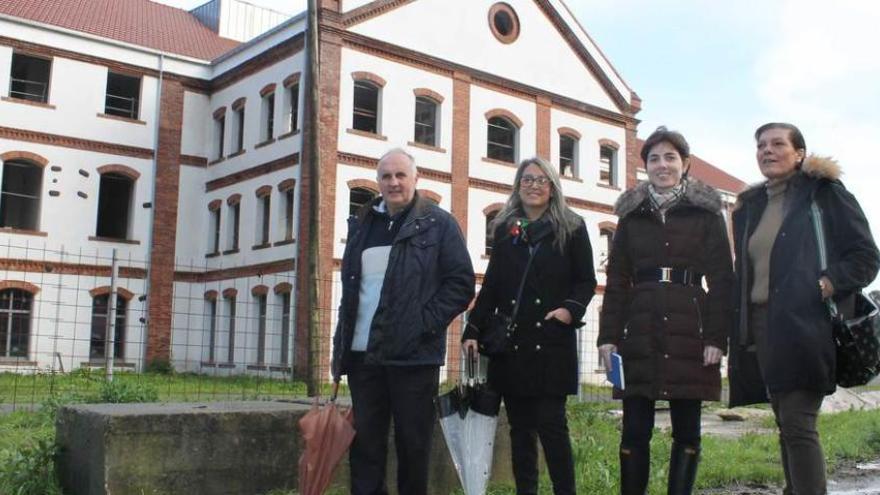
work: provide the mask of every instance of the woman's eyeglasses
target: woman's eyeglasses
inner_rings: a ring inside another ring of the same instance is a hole
[[[544,187],[550,183],[550,179],[545,176],[539,176],[525,175],[521,177],[520,186],[528,188],[536,185],[539,187]]]

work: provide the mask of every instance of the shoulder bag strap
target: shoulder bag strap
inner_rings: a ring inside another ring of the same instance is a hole
[[[517,314],[520,307],[520,302],[525,283],[533,260],[540,246],[541,241],[539,241],[530,252],[526,267],[522,276],[517,293],[513,310],[510,318],[511,324],[515,324]]]
[[[823,226],[821,210],[814,199],[811,203],[812,221],[813,226],[817,242],[817,246],[819,258],[820,268],[824,272],[827,268],[827,249]],[[825,301],[832,319],[838,318],[839,314],[836,304],[832,298],[827,298]]]

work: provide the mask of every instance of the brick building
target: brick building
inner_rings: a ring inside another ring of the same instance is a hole
[[[516,161],[537,154],[559,166],[570,205],[585,218],[593,241],[601,291],[603,262],[616,221],[611,208],[621,191],[637,182],[639,142],[636,138],[640,101],[560,0],[456,0],[384,0],[319,0],[318,75],[308,81],[307,13],[288,16],[236,0],[214,0],[189,12],[144,0],[0,0],[0,186],[0,370],[69,369],[101,362],[110,346],[103,337],[110,297],[111,252],[115,249],[118,265],[114,353],[118,365],[140,368],[154,359],[169,360],[180,370],[216,373],[302,373],[310,351],[326,366],[338,292],[338,271],[349,213],[376,194],[376,159],[391,146],[402,146],[417,158],[420,192],[454,214],[464,232],[478,274],[487,264],[486,226],[510,193]],[[322,337],[308,341],[308,251],[317,243]],[[600,294],[589,308],[582,352],[586,381],[595,366],[592,341]],[[318,190],[310,191],[304,135],[313,131],[319,143]],[[701,161],[707,180],[733,193],[743,184]],[[449,363],[456,367],[459,321],[450,328]],[[310,194],[319,199],[317,231],[308,231]],[[312,91],[319,92],[318,120],[312,123],[306,108]]]

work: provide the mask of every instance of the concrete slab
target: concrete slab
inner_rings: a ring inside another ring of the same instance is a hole
[[[60,454],[56,465],[65,493],[72,495],[162,495],[167,494],[210,495],[259,495],[276,488],[293,489],[298,483],[296,467],[303,446],[296,423],[310,408],[309,404],[295,403],[237,401],[169,404],[111,404],[66,406],[59,411],[56,428]],[[439,425],[434,430],[430,480],[433,493],[448,493],[459,486]],[[496,450],[492,478],[494,482],[512,482],[506,414],[501,413],[496,437]],[[395,494],[396,462],[393,437],[389,441],[388,487]],[[346,458],[335,474],[333,486],[343,489],[348,486],[348,467]]]

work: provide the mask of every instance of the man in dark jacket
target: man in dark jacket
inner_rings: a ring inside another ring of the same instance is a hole
[[[445,362],[446,328],[467,307],[474,295],[475,278],[469,254],[459,227],[452,216],[416,193],[417,170],[412,156],[400,149],[392,149],[379,160],[377,175],[381,195],[349,220],[349,231],[341,271],[343,290],[334,342],[333,371],[335,378],[347,373],[352,397],[356,435],[350,454],[352,494],[387,494],[385,478],[387,446],[390,420],[394,420],[398,465],[398,492],[402,494],[426,494],[430,444],[434,419],[433,398],[437,395],[439,368]]]

